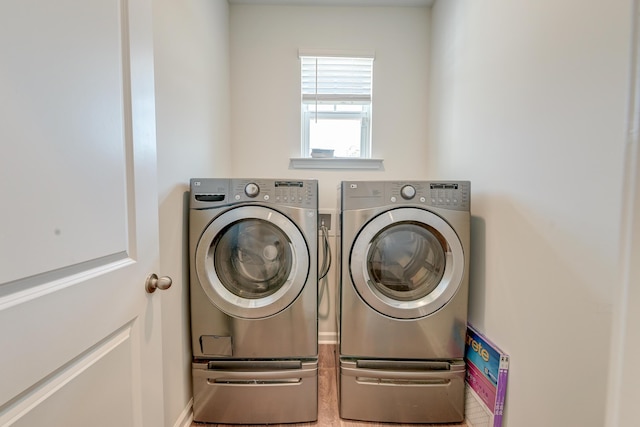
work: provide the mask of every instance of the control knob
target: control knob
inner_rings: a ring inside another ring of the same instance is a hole
[[[416,194],[416,192],[415,188],[411,185],[406,185],[401,188],[401,189],[400,193],[403,198],[407,200],[409,200],[413,198]]]
[[[248,183],[245,187],[244,191],[247,196],[252,198],[256,197],[259,193],[260,189],[258,185],[254,183]]]

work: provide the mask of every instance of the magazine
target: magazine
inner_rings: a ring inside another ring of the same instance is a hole
[[[509,356],[496,346],[472,326],[468,324],[465,349],[466,375],[465,416],[468,427],[501,427],[505,401],[509,362]]]

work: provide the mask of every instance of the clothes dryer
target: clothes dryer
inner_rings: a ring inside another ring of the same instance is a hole
[[[339,397],[340,415],[344,418],[378,422],[423,423],[461,422],[464,418],[464,345],[467,315],[470,238],[470,182],[463,181],[344,181],[340,190],[341,273],[339,349]]]
[[[234,179],[191,179],[189,231],[191,318],[193,362],[194,421],[230,424],[256,424],[304,422],[317,420],[317,377],[318,355],[317,300],[317,206],[318,201],[317,180]]]

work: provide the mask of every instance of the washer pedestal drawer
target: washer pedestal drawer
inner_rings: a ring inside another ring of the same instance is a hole
[[[195,422],[231,424],[272,424],[302,422],[309,422],[317,420],[318,383],[317,379],[318,369],[318,360],[306,361],[223,361],[193,362],[192,367],[194,398],[193,410]]]
[[[457,423],[464,421],[464,392],[465,366],[463,361],[420,361],[340,360],[339,410],[341,418],[375,422],[412,423]]]

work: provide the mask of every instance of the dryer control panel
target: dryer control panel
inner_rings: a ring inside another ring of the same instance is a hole
[[[203,208],[247,202],[258,202],[304,208],[317,209],[318,201],[318,188],[316,180],[241,179],[224,179],[206,178],[202,179],[194,178],[191,182],[191,208]]]
[[[363,209],[388,205],[421,205],[454,210],[469,211],[470,207],[470,181],[343,181],[342,186],[342,209]]]

